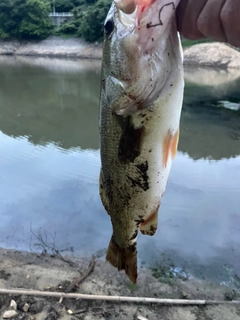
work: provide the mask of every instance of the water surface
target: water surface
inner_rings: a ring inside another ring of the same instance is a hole
[[[100,164],[98,134],[98,110],[100,75],[100,61],[76,61],[40,58],[0,57],[0,246],[28,250],[42,250],[41,237],[51,246],[72,251],[81,256],[89,256],[93,253],[103,256],[111,235],[111,226],[109,217],[102,207],[98,193],[98,179]],[[236,280],[236,273],[240,276],[239,249],[240,235],[240,111],[236,111],[240,102],[240,79],[238,73],[202,69],[187,69],[185,75],[187,81],[181,123],[179,150],[171,172],[167,188],[159,213],[159,229],[154,237],[139,236],[138,246],[140,263],[151,267],[161,263],[169,263],[192,274],[224,282]]]

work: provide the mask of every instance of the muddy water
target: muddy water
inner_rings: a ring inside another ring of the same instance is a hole
[[[73,251],[80,256],[89,256],[93,253],[103,256],[111,235],[111,226],[108,215],[104,211],[98,195],[98,177],[100,164],[98,145],[98,108],[100,73],[100,62],[77,61],[37,58],[0,58],[0,246],[35,251],[44,249],[43,243],[61,250]],[[237,72],[191,69],[186,69],[186,87],[184,105],[181,122],[181,132],[179,150],[172,169],[166,193],[164,197],[159,216],[159,229],[154,237],[139,236],[139,261],[144,265],[152,267],[167,263],[174,272],[185,272],[225,283],[234,281],[240,289],[240,258],[240,110],[240,79]]]

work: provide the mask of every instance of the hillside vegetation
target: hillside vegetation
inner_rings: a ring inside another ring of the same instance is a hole
[[[67,35],[71,37],[81,37],[90,42],[102,40],[103,34],[103,23],[110,6],[110,0],[0,0],[0,38],[3,39],[38,40],[43,39],[51,35]],[[59,28],[52,26],[49,13],[54,11],[59,12],[72,12],[74,15],[72,19],[67,22],[63,22]]]

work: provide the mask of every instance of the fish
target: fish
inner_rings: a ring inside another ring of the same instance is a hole
[[[100,148],[101,165],[99,183],[101,201],[111,220],[113,231],[107,251],[106,260],[120,271],[124,269],[126,274],[133,283],[137,283],[137,238],[139,231],[144,235],[154,236],[158,226],[158,212],[166,186],[172,162],[176,154],[179,137],[179,125],[182,106],[184,85],[183,72],[183,55],[176,24],[175,13],[179,0],[172,1],[166,0],[117,0],[112,3],[104,23],[104,35],[101,80],[99,120]]]

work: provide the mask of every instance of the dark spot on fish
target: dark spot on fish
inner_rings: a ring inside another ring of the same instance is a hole
[[[150,149],[149,152],[150,154],[152,151],[152,149]]]
[[[149,232],[150,231],[149,235],[154,235],[154,234],[156,231],[156,227],[155,227],[152,225],[151,224],[150,228]]]
[[[140,115],[143,117],[145,117],[147,115],[144,113]]]
[[[109,179],[104,180],[104,185],[107,197],[108,197],[109,201],[109,203],[112,203],[113,197],[113,180],[111,178],[107,178]]]
[[[170,84],[171,88],[173,85],[174,84]]]
[[[146,162],[136,165],[136,167],[141,173],[142,181],[143,179],[144,183],[142,187],[145,191],[149,189],[149,178],[147,173],[148,169],[148,161],[144,161]]]
[[[142,100],[138,102],[137,105],[137,109],[140,110],[144,109],[145,107],[144,101]]]
[[[151,38],[153,43],[154,39],[154,38]]]
[[[128,174],[127,177],[131,182],[132,184],[132,187],[137,187],[142,189],[145,191],[147,191],[149,188],[149,178],[147,173],[148,169],[148,163],[146,160],[146,162],[141,164],[137,164],[136,167],[138,171],[141,174],[134,177],[130,177]]]
[[[148,167],[148,161],[143,162],[145,163],[137,164],[136,167],[145,175],[147,173]]]
[[[143,215],[139,215],[138,219],[136,220],[135,221],[137,225],[137,227],[142,223],[144,222]]]
[[[170,53],[168,53],[168,56],[170,56]]]
[[[102,88],[105,89],[105,83],[106,83],[105,79],[102,79]]]
[[[141,178],[140,180],[137,176],[137,178],[133,178],[127,175],[127,178],[131,181],[132,185],[132,187],[139,187],[143,189],[142,187],[142,183]]]
[[[140,156],[143,139],[145,132],[145,128],[144,126],[137,128],[134,127],[131,116],[130,116],[126,118],[122,118],[120,125],[122,128],[122,134],[119,143],[118,154],[118,158],[121,163],[126,164],[127,164],[134,161],[136,157]]]
[[[136,230],[130,239],[130,240],[134,240],[137,236],[138,232],[138,230]]]

